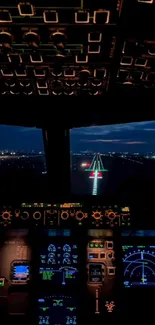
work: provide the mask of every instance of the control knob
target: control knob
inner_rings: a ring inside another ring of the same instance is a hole
[[[35,49],[38,48],[40,40],[40,37],[36,32],[30,31],[26,33],[25,32],[24,37],[25,41],[27,42],[29,46]]]
[[[13,37],[10,33],[5,31],[1,31],[0,34],[0,43],[4,49],[5,47],[6,51],[8,48],[8,51],[11,47],[11,45],[13,38]]]
[[[96,220],[100,220],[103,216],[101,212],[97,210],[98,211],[93,211],[92,217]]]
[[[116,213],[113,212],[113,211],[109,211],[107,212],[107,216],[110,220],[114,220],[116,217]]]
[[[76,220],[81,221],[83,218],[84,220],[84,213],[80,210],[76,212],[75,215]]]
[[[66,35],[62,32],[58,31],[55,32],[50,35],[50,37],[51,41],[55,43],[54,44],[61,46],[59,47],[64,47],[64,43],[66,39]]]
[[[61,214],[61,219],[63,220],[67,220],[69,218],[69,214],[68,211],[62,211]]]

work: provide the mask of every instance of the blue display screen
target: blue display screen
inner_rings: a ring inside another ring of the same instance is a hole
[[[22,281],[22,280],[24,281],[28,279],[29,277],[29,267],[28,265],[20,264],[14,264],[13,267],[13,280],[17,280]]]
[[[123,254],[124,276],[124,286],[128,288],[133,287],[155,287],[155,246],[153,245],[148,245],[150,246],[144,245],[124,245],[123,247],[122,245]]]

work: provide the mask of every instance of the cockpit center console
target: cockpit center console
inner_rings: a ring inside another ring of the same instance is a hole
[[[151,230],[146,226],[144,230],[136,229],[134,219],[138,218],[138,211],[132,207],[115,205],[111,206],[104,205],[96,206],[88,206],[78,202],[74,203],[49,204],[41,203],[23,203],[17,206],[1,206],[0,221],[0,310],[4,319],[11,322],[15,320],[17,324],[27,322],[37,325],[56,325],[83,324],[83,314],[87,324],[101,324],[105,320],[127,320],[136,315],[142,314],[141,310],[151,313],[154,304],[148,298],[155,286],[155,231]],[[151,218],[151,214],[147,213],[148,225]]]

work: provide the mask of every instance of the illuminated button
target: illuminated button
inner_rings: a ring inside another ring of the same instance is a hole
[[[110,19],[110,11],[104,10],[100,10],[98,11],[94,11],[93,22],[93,23],[98,24],[102,24],[100,25],[104,24],[108,24]]]
[[[5,85],[10,88],[15,87],[16,83],[12,80],[8,79],[9,80],[5,81]]]
[[[90,90],[88,94],[92,96],[96,96],[99,95],[99,91],[93,90],[91,90],[91,92]]]
[[[65,85],[68,87],[75,87],[76,84],[75,81],[71,80],[69,80],[65,82]]]
[[[130,75],[131,78],[135,81],[140,81],[143,77],[143,75],[144,73],[140,71],[132,71]]]
[[[51,72],[52,76],[57,77],[55,76],[60,77],[62,75],[62,71],[61,67],[57,66],[59,67],[54,67],[53,71]]]
[[[66,78],[71,77],[75,77],[75,70],[71,68],[66,68],[64,71],[64,77],[68,77]]]
[[[48,83],[43,80],[39,79],[41,80],[37,80],[36,84],[38,89],[47,89],[48,87]]]
[[[74,93],[76,92],[67,90],[64,92],[64,95],[72,96],[76,94]]]
[[[22,67],[17,67],[15,71],[16,76],[19,77],[23,77],[27,76],[26,70]]]
[[[129,71],[127,70],[120,69],[118,72],[117,77],[118,78],[120,82],[124,82],[128,79],[129,75]]]
[[[10,87],[10,89],[9,93],[12,95],[19,95],[19,93],[20,93],[18,84],[17,83],[12,87]]]
[[[88,63],[88,55],[80,54],[78,55],[76,55],[75,58],[75,62],[78,63]]]
[[[38,94],[44,96],[48,96],[49,94],[49,93],[48,89],[38,89]]]
[[[80,71],[80,78],[83,80],[87,80],[90,76],[91,74],[89,70],[85,69],[84,69]]]
[[[94,77],[98,79],[102,79],[106,77],[106,69],[104,69],[100,68],[102,69],[98,68],[94,70]]]
[[[29,46],[36,48],[39,46],[40,38],[40,36],[35,32],[30,31],[24,34],[24,38],[25,42],[27,42]]]
[[[21,62],[22,64],[22,57],[20,55],[16,54],[10,54],[12,55],[8,54],[8,58],[9,62],[15,64],[13,65],[18,66]]]
[[[35,54],[31,54],[30,57],[31,64],[32,63],[42,63],[43,61],[43,57],[40,55],[36,53]]]
[[[148,54],[152,56],[155,56],[155,45],[149,45]]]
[[[11,44],[12,42],[13,37],[12,36],[9,32],[2,31],[1,33],[0,31],[0,44]]]
[[[140,52],[139,44],[135,43],[137,42],[129,41],[128,40],[124,42],[122,53],[128,56],[136,56],[140,54],[139,52]]]
[[[154,0],[137,0],[137,2],[141,3],[152,4],[153,4]]]
[[[1,74],[4,76],[11,76],[9,77],[13,76],[13,72],[9,69],[7,68],[3,68],[5,69],[1,69]]]
[[[62,43],[63,44],[66,38],[66,35],[62,32],[55,32],[50,35],[50,39],[56,44],[61,44]]]
[[[19,83],[21,87],[27,88],[31,86],[31,83],[27,80],[23,80]]]
[[[115,268],[113,267],[107,267],[108,271],[109,276],[110,275],[114,275],[115,273]]]
[[[91,83],[92,86],[95,87],[101,87],[102,85],[102,81],[98,80],[93,80]]]
[[[92,45],[88,45],[88,54],[99,54],[101,50],[101,46],[97,44],[90,44]]]
[[[155,73],[151,73],[151,72],[147,74],[146,79],[150,82],[155,82]]]
[[[120,63],[120,65],[130,65],[128,66],[132,65],[133,59],[134,58],[130,57],[124,56],[126,57],[122,57]]]
[[[58,13],[54,10],[45,10],[43,13],[43,18],[45,23],[58,23],[59,21]]]
[[[34,9],[33,5],[29,4],[31,3],[26,3],[22,2],[24,3],[19,3],[18,5],[18,9],[20,16],[27,16],[31,17],[29,16],[34,16]]]
[[[113,242],[112,241],[108,241],[107,244],[107,248],[109,249],[113,249]]]
[[[106,254],[105,253],[101,253],[100,255],[100,259],[101,258],[105,259],[106,258]]]
[[[89,12],[85,11],[79,11],[75,13],[75,23],[81,23],[81,24],[85,23],[89,23],[90,19],[90,15]]]
[[[135,66],[139,66],[144,67],[147,65],[148,60],[141,58],[139,58],[135,60]]]
[[[33,70],[35,76],[38,77],[44,77],[46,75],[46,71],[44,69],[40,68],[37,68]]]
[[[7,10],[0,10],[0,23],[11,23],[12,21],[11,15],[9,11]]]
[[[98,32],[90,32],[92,33],[88,33],[88,42],[98,43],[102,41],[102,33]]]
[[[54,90],[53,92],[52,90],[52,94],[55,96],[57,96],[62,95],[62,91],[58,90]]]

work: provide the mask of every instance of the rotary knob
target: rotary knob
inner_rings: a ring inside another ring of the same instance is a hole
[[[0,44],[2,44],[2,47],[9,50],[11,48],[11,44],[13,40],[13,36],[8,32],[3,31],[1,32],[0,33]]]
[[[61,214],[61,219],[66,220],[69,218],[69,214],[68,211],[62,211]]]
[[[60,48],[61,46],[64,47],[64,43],[66,39],[66,35],[62,32],[58,31],[55,32],[50,35],[50,37],[51,41],[55,43],[54,44],[58,45],[59,44]]]
[[[87,80],[90,76],[91,74],[89,70],[85,69],[84,69],[80,71],[80,76],[81,80]]]
[[[93,211],[92,217],[96,220],[100,220],[103,216],[101,212],[99,211]]]
[[[107,215],[110,220],[114,220],[116,216],[116,215],[113,211],[109,211],[107,214]]]
[[[76,212],[75,216],[76,220],[81,221],[84,217],[84,213],[80,210]]]
[[[35,32],[31,31],[28,32],[24,34],[24,39],[28,44],[29,46],[35,49],[38,48],[40,40],[40,36]]]

